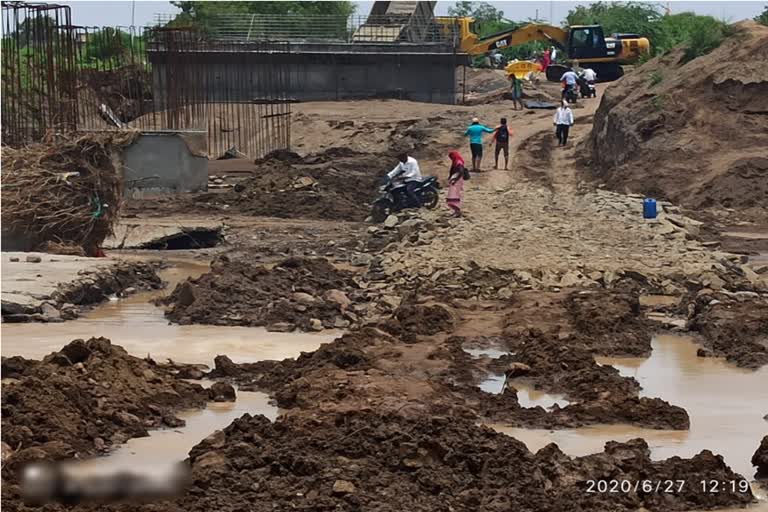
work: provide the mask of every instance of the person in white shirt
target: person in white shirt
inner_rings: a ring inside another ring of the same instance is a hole
[[[567,142],[569,129],[574,123],[573,111],[571,110],[567,101],[563,99],[561,106],[555,111],[553,123],[556,127],[556,135],[560,146],[565,146]]]
[[[569,70],[564,73],[561,78],[561,81],[564,85],[562,94],[562,98],[565,99],[565,96],[569,88],[575,88],[577,83],[578,76],[573,70]]]
[[[399,163],[387,175],[391,181],[396,178],[404,180],[406,190],[406,194],[412,206],[417,208],[421,206],[421,202],[415,192],[415,190],[422,177],[418,163],[416,159],[403,153],[398,156]]]
[[[597,73],[593,70],[590,68],[586,68],[583,73],[583,75],[584,79],[591,83],[594,83],[597,77]]]

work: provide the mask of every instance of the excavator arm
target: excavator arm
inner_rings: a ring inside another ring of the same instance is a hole
[[[530,24],[515,30],[506,31],[479,39],[475,34],[468,34],[468,37],[462,38],[461,44],[462,50],[471,55],[480,55],[488,52],[522,44],[533,41],[539,41],[548,42],[562,50],[567,49],[568,39],[568,32],[558,27],[541,24]]]

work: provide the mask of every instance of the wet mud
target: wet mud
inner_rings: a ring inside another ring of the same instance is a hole
[[[92,338],[88,340],[75,340],[40,361],[24,359],[18,356],[2,359],[2,375],[5,380],[2,387],[2,414],[3,440],[14,452],[3,467],[3,477],[14,479],[16,470],[27,461],[42,459],[57,460],[103,453],[133,437],[148,436],[148,429],[164,426],[177,427],[185,423],[175,415],[178,410],[204,406],[208,399],[208,392],[200,386],[175,378],[171,370],[150,360],[131,356],[105,338]]]

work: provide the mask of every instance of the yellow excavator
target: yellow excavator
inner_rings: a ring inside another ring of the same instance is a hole
[[[565,29],[543,24],[529,24],[518,29],[506,31],[480,38],[472,30],[473,19],[469,17],[437,17],[436,20],[443,28],[457,34],[457,48],[471,56],[481,55],[532,41],[548,42],[560,50],[566,53],[568,62],[578,61],[580,66],[592,68],[597,74],[600,81],[611,81],[620,78],[623,74],[622,64],[634,64],[644,54],[650,53],[650,43],[648,39],[635,34],[614,34],[610,37],[605,37],[601,25],[576,25]],[[552,64],[546,70],[547,79],[551,81],[559,81],[567,66]]]

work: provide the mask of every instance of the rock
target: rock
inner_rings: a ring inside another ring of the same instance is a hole
[[[95,437],[93,443],[94,441],[94,447],[97,451],[102,452],[106,450],[106,444],[104,440],[100,437]]]
[[[216,382],[208,390],[210,399],[216,402],[232,402],[236,401],[236,393],[234,387],[229,384],[222,382]]]
[[[507,300],[514,296],[514,290],[510,287],[505,287],[500,289],[499,289],[497,293],[498,298],[503,300]]]
[[[266,330],[270,332],[290,332],[294,331],[296,327],[295,324],[287,322],[276,322],[278,323],[271,324],[266,326]]]
[[[685,229],[689,233],[694,236],[699,235],[701,226],[703,225],[703,222],[697,221],[681,215],[673,214],[669,213],[665,213],[664,216],[669,222],[679,227]]]
[[[65,355],[72,364],[80,362],[85,362],[90,356],[92,352],[90,348],[87,346],[85,341],[81,339],[76,339],[63,347],[58,353]]]
[[[49,321],[61,321],[61,314],[59,310],[54,306],[49,303],[43,303],[40,307],[42,315]]]
[[[10,257],[9,260],[11,262],[18,262],[20,261],[19,257]]]
[[[560,279],[559,284],[560,287],[569,287],[576,286],[581,284],[584,276],[578,271],[570,270],[563,275]]]
[[[240,375],[243,370],[226,355],[217,355],[214,359],[214,374],[218,377],[234,377]]]
[[[512,362],[509,366],[505,373],[506,377],[510,379],[526,375],[531,372],[531,367],[526,364],[518,362]]]
[[[141,425],[141,420],[136,416],[130,413],[123,411],[116,411],[113,416],[114,420],[119,424],[127,427]]]
[[[757,478],[768,478],[768,435],[763,437],[760,445],[751,458],[752,465],[757,467]]]
[[[227,465],[227,460],[225,456],[216,451],[209,451],[200,456],[195,459],[194,464],[195,469],[200,469],[221,468]]]
[[[411,234],[420,230],[424,226],[425,222],[423,220],[416,218],[412,218],[414,219],[409,219],[401,223],[397,226],[398,232],[402,238],[404,238]],[[386,219],[385,221],[385,227],[386,225]]]
[[[223,448],[226,443],[226,436],[222,430],[216,430],[204,439],[201,443],[209,447],[214,449]]]
[[[50,362],[53,364],[64,367],[71,366],[72,364],[71,360],[64,354],[60,352],[53,354],[50,358]]]
[[[318,301],[315,297],[307,293],[301,292],[295,292],[292,296],[293,300],[300,303],[305,304],[313,304]]]
[[[129,287],[122,291],[124,295],[129,295],[135,293],[137,291],[135,287]]]
[[[303,176],[296,179],[293,184],[293,188],[298,189],[304,189],[313,187],[317,182],[311,177],[307,176]]]
[[[324,329],[322,321],[316,318],[311,318],[309,321],[309,326],[311,330],[316,331],[321,331]]]
[[[30,255],[26,256],[25,261],[31,263],[39,263],[43,260],[40,256],[36,255]]]
[[[176,374],[176,378],[185,379],[198,380],[203,378],[205,374],[201,369],[192,366],[188,366],[180,369]],[[218,356],[221,357],[227,357],[225,356]]]
[[[1,441],[0,445],[2,449],[2,454],[1,459],[3,467],[6,465],[6,462],[10,457],[13,453],[13,449],[6,443]]]
[[[399,220],[397,216],[394,215],[390,215],[384,220],[383,225],[387,228],[393,228],[398,225]]]
[[[343,495],[355,493],[356,489],[355,485],[353,483],[346,480],[336,480],[332,488],[332,492],[337,495]]]
[[[346,293],[341,290],[335,289],[331,289],[326,292],[324,298],[328,301],[339,305],[340,310],[343,314],[352,303]]]
[[[150,369],[147,369],[142,372],[143,377],[149,382],[158,382],[162,380],[154,371]]]
[[[372,256],[368,254],[362,253],[356,253],[351,256],[350,260],[350,264],[354,266],[366,266],[370,264],[372,260]]]

